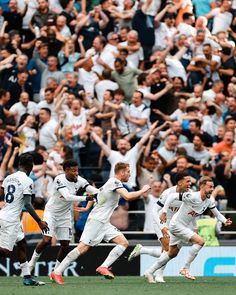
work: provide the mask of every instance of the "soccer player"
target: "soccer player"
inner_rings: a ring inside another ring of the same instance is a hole
[[[67,254],[69,245],[72,235],[72,214],[73,202],[77,202],[93,200],[93,196],[78,196],[78,191],[82,189],[88,193],[94,195],[98,193],[98,190],[92,186],[83,178],[78,175],[78,165],[76,161],[72,159],[63,162],[63,169],[65,173],[57,176],[54,180],[54,186],[53,193],[45,207],[44,216],[44,220],[48,223],[49,230],[43,233],[42,240],[38,243],[29,263],[30,271],[32,271],[42,252],[51,242],[53,235],[59,241],[61,246],[57,256],[55,269],[57,267]]]
[[[4,197],[5,205],[0,211],[0,257],[9,257],[16,242],[18,249],[18,257],[23,277],[23,284],[29,286],[35,286],[45,284],[42,282],[38,282],[31,277],[26,255],[26,241],[21,226],[20,218],[23,207],[25,207],[30,214],[38,224],[42,231],[49,229],[46,222],[42,221],[36,213],[32,206],[31,201],[33,185],[33,181],[28,177],[33,167],[33,158],[30,154],[26,153],[20,156],[19,161],[19,171],[8,176],[4,180],[1,188],[0,189],[0,198]]]
[[[168,209],[167,216],[167,223],[161,223],[159,217],[166,200],[169,195],[173,193],[186,192],[190,190],[191,184],[191,177],[186,173],[178,173],[175,178],[177,185],[169,188],[163,191],[159,199],[154,206],[152,212],[154,230],[161,244],[162,249],[158,249],[156,248],[152,249],[145,247],[138,243],[129,256],[128,260],[131,261],[136,257],[143,254],[152,255],[150,256],[159,257],[163,251],[168,251],[169,245],[169,231],[168,229],[170,220],[179,209],[182,204],[182,201],[176,200],[172,203],[170,205]],[[147,279],[149,283],[154,283],[156,282],[161,283],[165,282],[163,278],[164,267],[157,272],[154,280],[153,274],[150,274],[147,270],[144,275]]]
[[[189,266],[198,254],[198,253],[204,245],[205,241],[195,232],[189,227],[189,224],[193,223],[197,216],[201,215],[208,207],[216,218],[226,226],[233,224],[231,220],[224,217],[216,208],[214,202],[211,197],[211,195],[214,189],[213,179],[207,176],[200,177],[199,183],[200,191],[196,192],[176,193],[169,195],[165,203],[160,219],[162,222],[166,222],[167,218],[167,212],[170,205],[174,200],[181,200],[183,203],[177,213],[173,217],[170,222],[169,231],[170,229],[170,243],[168,252],[163,252],[156,263],[147,271],[152,274],[167,264],[172,259],[177,256],[181,246],[181,243],[191,242],[192,244],[189,254],[186,270],[188,276],[194,278],[189,271]]]
[[[116,245],[105,260],[96,270],[97,273],[108,279],[113,279],[114,277],[113,273],[108,269],[123,253],[128,246],[128,241],[122,233],[109,222],[112,214],[118,204],[120,196],[127,200],[133,200],[138,198],[150,189],[150,185],[144,185],[141,190],[133,192],[129,192],[123,187],[122,182],[128,182],[130,175],[130,168],[128,163],[118,162],[115,166],[114,171],[115,175],[106,182],[100,189],[97,198],[97,204],[91,211],[87,221],[78,246],[71,251],[51,275],[51,277],[57,284],[64,284],[64,280],[61,273],[75,260],[80,256],[87,252],[91,246],[94,246],[98,244],[103,240],[117,244]]]

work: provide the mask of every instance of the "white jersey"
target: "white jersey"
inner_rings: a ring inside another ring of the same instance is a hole
[[[3,182],[2,186],[4,190],[4,199],[5,203],[4,207],[0,211],[0,219],[10,222],[16,222],[20,221],[20,217],[22,210],[24,206],[24,195],[32,195],[33,185],[33,180],[27,176],[25,172],[19,171],[17,172],[12,174],[6,177]]]
[[[59,217],[67,217],[71,214],[71,210],[73,202],[74,201],[69,201],[64,198],[60,193],[60,189],[67,188],[70,194],[75,195],[76,195],[79,189],[86,189],[86,187],[90,185],[89,184],[86,179],[82,178],[83,177],[78,176],[76,182],[71,182],[67,180],[65,174],[60,174],[54,179],[53,186],[53,193],[45,207],[45,211],[47,210]]]
[[[170,194],[177,193],[176,189],[177,187],[178,186],[173,186],[163,191],[160,197],[157,202],[157,208],[156,206],[152,209],[156,212],[154,213],[158,212],[160,213],[165,203],[167,198]],[[182,204],[182,201],[178,200],[174,200],[176,201],[173,201],[167,211],[167,220],[166,225],[168,226],[171,219],[174,215],[179,209]]]
[[[183,202],[180,208],[176,214],[175,214],[171,220],[170,225],[175,224],[180,224],[183,226],[189,227],[189,224],[193,223],[195,220],[197,216],[202,215],[202,214],[207,208],[211,209],[215,208],[215,205],[214,200],[208,198],[203,201],[201,197],[199,190],[198,192],[189,192],[182,194],[182,198],[180,195],[180,198]]]
[[[108,180],[99,190],[99,192],[97,196],[97,203],[89,215],[89,219],[92,219],[105,223],[109,221],[112,214],[115,209],[118,205],[119,200],[120,196],[116,191],[117,189],[122,188],[123,188],[123,185],[120,180],[117,179],[113,177]]]

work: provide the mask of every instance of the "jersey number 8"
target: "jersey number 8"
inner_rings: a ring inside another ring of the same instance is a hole
[[[9,185],[7,188],[7,194],[5,195],[5,199],[6,203],[12,203],[14,199],[14,194],[16,190],[15,186],[13,185]]]

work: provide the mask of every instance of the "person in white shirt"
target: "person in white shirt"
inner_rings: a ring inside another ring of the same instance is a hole
[[[8,257],[11,253],[16,242],[18,249],[18,257],[23,278],[23,285],[34,286],[44,284],[43,282],[39,282],[31,278],[26,255],[26,243],[22,229],[20,219],[23,207],[26,209],[38,224],[42,231],[49,229],[46,222],[42,221],[36,213],[32,206],[31,201],[33,186],[33,182],[29,175],[33,167],[33,158],[29,153],[22,154],[19,159],[19,169],[17,172],[10,175],[5,178],[0,189],[0,199],[4,198],[4,205],[0,212],[0,257]]]
[[[76,161],[72,159],[63,162],[63,167],[64,173],[59,175],[54,179],[53,186],[53,193],[46,205],[44,213],[44,220],[48,223],[49,230],[43,233],[42,240],[37,245],[29,262],[29,266],[31,273],[34,268],[43,251],[51,242],[53,235],[59,241],[61,246],[57,256],[55,269],[65,257],[67,253],[72,234],[72,210],[74,202],[89,201],[93,200],[93,195],[97,194],[99,190],[92,186],[83,178],[78,175],[78,165]],[[82,188],[92,196],[79,196],[78,192]]]
[[[125,116],[126,119],[129,125],[129,129],[130,133],[134,132],[137,128],[141,129],[136,135],[136,137],[141,138],[149,129],[150,124],[149,120],[150,116],[150,108],[146,106],[143,102],[143,98],[144,96],[142,92],[136,90],[133,94],[132,100],[132,104],[129,107],[129,111]]]
[[[50,109],[51,113],[51,117],[55,120],[58,120],[58,115],[56,111],[55,112],[55,107],[54,90],[51,88],[46,88],[44,94],[44,100],[40,101],[37,105],[37,114],[39,114],[40,109],[45,108],[46,108]]]
[[[210,11],[206,16],[209,19],[213,18],[213,23],[212,34],[214,35],[218,33],[219,32],[226,32],[230,27],[233,17],[232,13],[230,12],[232,3],[232,1],[227,0],[223,0],[220,7],[215,8]]]
[[[179,35],[185,35],[187,37],[192,37],[196,35],[196,29],[192,26],[194,22],[194,15],[190,13],[187,12],[183,14],[183,22],[182,22],[179,24],[177,30],[178,28]]]
[[[153,204],[151,212],[152,212],[152,217],[154,229],[158,239],[161,244],[161,248],[156,248],[152,249],[145,247],[138,243],[131,253],[128,259],[130,262],[134,258],[140,255],[145,254],[150,255],[155,257],[159,257],[163,251],[168,251],[169,245],[169,224],[172,218],[177,212],[182,204],[178,199],[171,203],[167,213],[167,220],[165,223],[161,223],[159,217],[162,212],[162,210],[167,199],[170,194],[174,193],[192,191],[190,190],[191,184],[191,177],[186,173],[178,173],[175,178],[178,185],[168,188],[162,192],[160,198]],[[155,274],[155,281],[152,274],[147,271],[144,275],[147,279],[149,283],[164,283],[163,274],[165,266]]]
[[[46,147],[46,148],[49,152],[53,147],[57,140],[57,138],[55,134],[55,130],[58,124],[58,122],[57,122],[51,118],[51,113],[50,109],[46,108],[42,108],[39,113],[40,124],[41,123],[42,124],[39,130],[39,144]]]
[[[156,126],[155,122],[151,127],[149,131],[145,134],[133,148],[131,148],[130,143],[125,139],[120,139],[117,143],[117,147],[118,151],[112,150],[109,146],[105,144],[99,136],[94,132],[91,133],[91,135],[94,140],[102,149],[104,153],[111,165],[110,176],[111,177],[113,177],[114,173],[114,168],[117,162],[122,161],[129,163],[130,166],[132,171],[131,177],[129,180],[129,184],[132,188],[136,187],[136,168],[137,162],[140,156],[140,151],[143,145],[148,139],[152,132]]]
[[[105,92],[105,91],[109,89],[114,91],[115,90],[119,88],[119,85],[115,82],[111,81],[111,74],[110,70],[108,70],[104,69],[102,73],[102,77],[103,79],[96,83],[95,88],[96,95],[99,102],[102,103],[103,103],[103,96]]]
[[[128,50],[129,54],[127,58],[127,62],[128,62],[130,67],[134,68],[138,68],[143,69],[144,65],[144,56],[143,49],[138,41],[138,35],[137,31],[133,30],[132,30],[128,33],[127,37],[127,41],[123,42],[119,44],[119,48],[125,48]]]
[[[26,113],[33,115],[35,115],[38,113],[37,110],[37,105],[35,102],[29,101],[29,94],[26,92],[22,92],[20,95],[19,102],[15,103],[10,109],[10,112],[13,112],[15,115],[16,125],[18,125],[20,121],[22,115]]]
[[[70,126],[72,127],[72,131],[74,136],[79,134],[82,128],[83,129],[85,127],[87,122],[85,110],[86,109],[82,108],[81,101],[77,99],[75,99],[72,101],[71,110],[65,111],[65,114],[66,116],[64,120],[64,125],[66,126]]]
[[[115,175],[106,182],[99,190],[97,197],[97,203],[89,215],[88,219],[81,237],[80,242],[77,247],[72,250],[50,276],[58,284],[64,284],[64,280],[62,276],[63,271],[74,261],[79,257],[88,251],[90,247],[98,244],[103,240],[117,244],[116,245],[105,260],[96,270],[98,274],[102,275],[108,279],[114,279],[114,275],[108,268],[121,256],[128,246],[128,242],[124,235],[113,226],[110,222],[111,215],[117,207],[121,195],[125,200],[134,200],[138,198],[149,190],[151,186],[146,185],[140,190],[133,192],[128,192],[123,186],[122,182],[127,182],[130,176],[130,168],[128,163],[118,162],[115,167]]]
[[[84,88],[86,93],[87,93],[93,97],[94,95],[95,85],[97,81],[98,83],[98,77],[96,73],[92,70],[93,66],[93,62],[91,58],[88,58],[86,62],[87,63],[84,63],[83,67],[78,70],[78,76],[79,74],[78,83],[81,84]]]
[[[184,269],[181,270],[181,274],[187,278],[195,281],[195,277],[190,274],[189,267],[204,245],[205,241],[195,232],[188,226],[195,221],[196,217],[202,215],[205,210],[209,208],[216,218],[226,226],[230,226],[233,222],[229,219],[227,219],[216,209],[215,204],[211,197],[214,190],[214,184],[212,178],[206,176],[200,177],[199,183],[200,191],[196,192],[177,193],[169,195],[162,210],[160,217],[161,222],[166,222],[168,209],[173,201],[177,200],[184,201],[177,213],[173,217],[170,222],[169,231],[170,229],[170,244],[168,252],[163,252],[162,254],[155,264],[149,268],[147,272],[151,275],[164,266],[172,259],[177,256],[181,247],[181,243],[191,242],[192,246],[189,253],[189,257]]]

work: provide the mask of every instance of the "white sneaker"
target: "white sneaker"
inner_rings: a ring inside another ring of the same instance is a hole
[[[131,261],[136,257],[140,255],[140,253],[142,246],[141,244],[137,244],[134,249],[129,256],[128,259],[129,263]]]
[[[155,278],[155,282],[158,283],[165,283],[165,281],[163,277],[163,275],[156,275]]]
[[[154,278],[153,274],[150,273],[146,271],[144,274],[144,277],[147,279],[148,283],[156,283]]]

